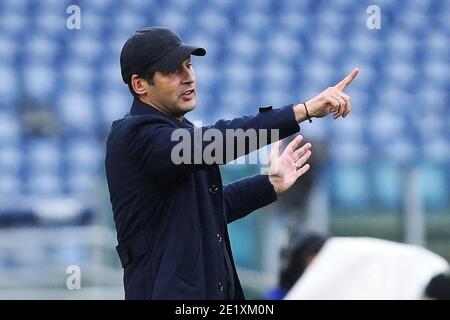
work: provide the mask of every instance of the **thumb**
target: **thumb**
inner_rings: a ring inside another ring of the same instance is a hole
[[[281,140],[279,140],[275,142],[272,148],[270,155],[270,159],[273,159],[275,156],[275,158],[279,156],[279,153],[281,144]]]

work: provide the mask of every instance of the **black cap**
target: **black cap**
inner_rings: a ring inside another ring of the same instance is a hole
[[[206,53],[205,49],[198,47],[186,45],[182,40],[179,35],[167,28],[161,27],[149,27],[135,31],[133,36],[126,41],[121,52],[120,59],[122,78],[125,83],[129,82],[133,74],[139,74],[147,68],[151,67],[159,71],[168,72],[176,70],[186,58],[190,55],[204,56]]]

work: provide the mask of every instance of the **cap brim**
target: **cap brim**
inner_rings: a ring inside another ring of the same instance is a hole
[[[161,59],[156,63],[154,64],[154,68],[159,71],[168,72],[174,71],[180,66],[183,61],[191,55],[202,56],[206,55],[206,50],[202,48],[198,47],[190,46],[182,44],[178,46],[173,49]]]

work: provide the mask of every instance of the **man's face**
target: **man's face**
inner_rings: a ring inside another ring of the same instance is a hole
[[[148,86],[147,96],[151,104],[165,112],[180,118],[186,113],[194,109],[196,105],[195,76],[190,57],[185,60],[177,70],[169,73],[165,73],[158,71],[155,72],[153,80],[153,85]]]

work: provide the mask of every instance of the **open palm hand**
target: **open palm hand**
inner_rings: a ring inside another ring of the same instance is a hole
[[[304,137],[300,135],[290,142],[281,155],[279,155],[281,141],[276,142],[269,156],[269,180],[277,193],[281,193],[289,189],[294,184],[297,179],[308,171],[310,167],[310,164],[305,164],[311,155],[311,144],[307,143],[301,147],[298,148]]]

